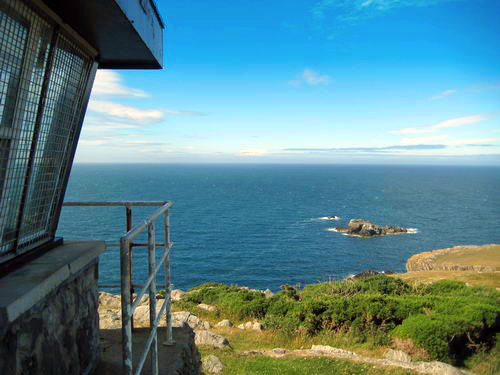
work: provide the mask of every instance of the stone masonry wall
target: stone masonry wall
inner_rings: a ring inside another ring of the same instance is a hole
[[[90,374],[96,366],[99,359],[99,320],[97,311],[98,303],[98,292],[97,288],[98,272],[98,264],[96,259],[78,272],[73,278],[66,281],[13,322],[7,330],[6,334],[0,337],[0,374],[19,375],[46,374],[55,375]]]

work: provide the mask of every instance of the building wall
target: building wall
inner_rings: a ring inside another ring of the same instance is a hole
[[[99,346],[98,292],[97,288],[98,272],[98,261],[96,259],[67,280],[15,320],[7,329],[6,333],[0,338],[0,374],[18,375],[45,374],[55,375],[90,374],[95,367],[100,357]]]

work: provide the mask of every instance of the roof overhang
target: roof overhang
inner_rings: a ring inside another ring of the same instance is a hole
[[[98,51],[99,68],[110,69],[161,69],[163,65],[163,34],[164,24],[153,0],[42,0],[46,5],[93,47]]]

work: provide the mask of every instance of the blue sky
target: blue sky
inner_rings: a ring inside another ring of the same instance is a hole
[[[179,162],[310,163],[471,164],[500,165],[500,2],[496,0],[322,0],[308,1],[188,0],[180,2],[158,0],[157,4],[165,22],[164,71],[98,71],[76,156],[76,162]]]

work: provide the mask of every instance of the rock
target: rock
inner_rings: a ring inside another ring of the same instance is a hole
[[[407,233],[408,229],[397,226],[387,226],[382,227],[378,225],[365,220],[359,219],[351,219],[349,223],[347,228],[335,228],[337,232],[344,232],[349,235],[363,237],[370,237],[384,235],[392,235],[396,234]]]
[[[209,322],[202,320],[195,315],[191,313],[186,311],[176,312],[172,313],[172,325],[180,327],[185,324],[194,329],[202,329],[206,330],[211,328],[211,324]]]
[[[233,323],[229,320],[225,319],[226,320],[223,320],[216,324],[216,327],[233,327]]]
[[[217,310],[217,308],[216,307],[211,305],[205,304],[204,305],[203,303],[196,306],[199,308],[207,311],[211,311],[212,312]]]
[[[262,331],[263,329],[262,323],[249,321],[248,322],[238,325],[237,328],[244,330],[251,330]]]
[[[203,359],[202,362],[202,366],[203,370],[209,373],[217,373],[221,372],[224,368],[224,366],[220,359],[214,355],[209,355]]]
[[[266,298],[270,298],[274,296],[274,293],[269,289],[265,289],[267,290],[263,290],[265,291],[263,292]]]
[[[99,329],[103,330],[112,329],[121,329],[121,310],[113,309],[99,308],[98,313],[99,311]]]
[[[448,364],[436,361],[431,362],[419,362],[416,368],[419,372],[423,372],[434,375],[464,375],[464,372]]]
[[[411,362],[411,356],[404,352],[400,350],[397,350],[389,349],[384,352],[384,358],[391,360],[393,360],[403,362]]]
[[[143,295],[143,296],[139,305],[140,306],[148,305],[149,307],[149,295],[147,294]],[[132,295],[132,302],[134,302],[137,297],[137,295],[138,294],[134,293]]]
[[[288,353],[289,351],[289,350],[281,348],[274,348],[273,350],[272,348],[272,352],[276,354],[282,355]]]
[[[352,275],[346,278],[346,280],[353,280],[365,277],[374,276],[379,274],[379,272],[372,270],[365,270],[357,274]]]
[[[486,245],[474,245],[458,246],[419,253],[412,256],[407,260],[406,266],[407,272],[436,270],[453,271],[466,271],[489,272],[499,271],[500,267],[491,265],[483,265],[477,264],[483,252],[500,251],[500,244],[490,244]],[[448,255],[449,261],[443,262],[439,260],[440,257]],[[463,260],[457,261],[451,260],[460,258]],[[463,255],[467,255],[466,259]]]
[[[134,314],[134,323],[140,324],[144,324],[149,323],[149,306],[139,306],[135,309]],[[156,307],[157,313],[158,314],[160,310],[161,306],[159,303]]]
[[[253,350],[241,352],[244,355],[262,355],[277,358],[289,355],[306,357],[319,356],[334,358],[341,358],[361,362],[369,363],[374,365],[389,366],[396,366],[405,369],[414,371],[417,373],[428,375],[470,375],[470,372],[466,372],[447,364],[440,362],[417,362],[403,361],[404,356],[399,353],[386,354],[390,356],[394,355],[396,358],[386,359],[367,357],[345,350],[324,345],[313,345],[310,350],[288,350],[280,348],[276,348],[271,350]],[[398,352],[394,350],[392,352]]]
[[[348,351],[341,349],[340,349],[325,345],[312,345],[311,350],[311,351],[335,355],[339,357],[348,358],[355,358],[359,357],[359,355],[353,352]]]
[[[106,292],[100,292],[99,295],[99,305],[101,305],[101,307],[105,307],[117,309],[121,309],[121,297],[118,295],[111,294]]]
[[[177,301],[181,300],[182,297],[187,294],[187,293],[179,289],[175,289],[171,291],[171,297],[172,301]]]
[[[262,331],[263,329],[263,328],[262,324],[258,322],[254,322],[252,325],[251,329],[257,331]]]
[[[223,348],[229,346],[228,340],[224,337],[220,335],[211,332],[207,330],[196,330],[195,333],[195,345],[206,345],[211,346],[222,349]]]

